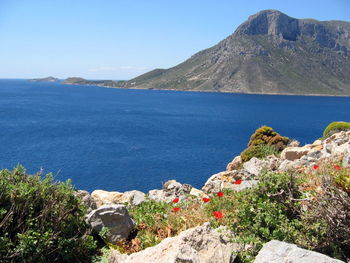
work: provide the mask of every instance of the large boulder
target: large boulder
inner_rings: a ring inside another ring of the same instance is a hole
[[[259,252],[255,259],[254,263],[315,263],[345,263],[342,261],[334,259],[322,254],[308,250],[300,248],[293,244],[288,243],[275,240],[272,240],[264,245],[262,249]]]
[[[91,195],[92,197],[95,201],[98,207],[109,204],[121,204],[128,203],[132,205],[137,205],[145,201],[145,194],[142,192],[136,190],[124,192],[124,193],[112,191],[96,190],[94,191],[93,191]]]
[[[109,259],[109,263],[173,263],[185,262],[192,263],[217,263],[215,262],[229,263],[233,262],[236,256],[233,252],[237,252],[241,247],[237,244],[229,242],[231,238],[229,232],[223,229],[219,231],[211,228],[209,223],[206,223],[201,226],[189,229],[180,233],[178,236],[164,239],[162,242],[155,246],[130,255],[121,254],[115,250],[111,252]]]
[[[127,210],[125,206],[120,204],[115,205],[105,205],[98,208],[89,213],[86,218],[87,223],[91,225],[93,229],[96,233],[100,233],[102,229],[108,230],[103,237],[106,241],[113,244],[118,241],[128,238],[135,225],[133,221],[129,215]]]

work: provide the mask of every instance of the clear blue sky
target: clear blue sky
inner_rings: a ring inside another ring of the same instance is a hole
[[[341,20],[350,21],[350,0],[297,0],[293,1],[283,0],[172,0],[56,0],[0,0],[0,78],[26,78],[52,76],[63,78],[71,76],[79,76],[91,79],[128,79],[155,68],[168,68],[180,63],[198,51],[210,47],[234,32],[237,26],[246,20],[248,16],[264,9],[277,9],[292,17],[301,18],[314,18],[320,20]]]

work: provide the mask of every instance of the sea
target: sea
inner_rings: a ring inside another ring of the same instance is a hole
[[[195,92],[116,89],[91,86],[65,85],[61,83],[36,82],[20,79],[0,79],[0,169],[12,169],[20,164],[26,168],[29,174],[34,174],[41,170],[45,173],[52,173],[56,181],[65,181],[70,178],[75,188],[90,191],[97,189],[122,192],[135,189],[146,192],[152,189],[160,189],[163,183],[171,179],[200,188],[211,175],[225,170],[228,163],[246,147],[251,135],[259,126],[266,125],[271,126],[280,134],[298,140],[303,144],[310,143],[321,137],[325,127],[332,121],[350,121],[350,97],[259,95]]]

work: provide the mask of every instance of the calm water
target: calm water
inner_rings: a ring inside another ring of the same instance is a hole
[[[100,189],[122,191],[136,189],[144,191],[161,187],[162,183],[171,178],[200,188],[209,176],[225,169],[227,163],[245,147],[251,134],[261,125],[269,125],[283,135],[294,138],[304,143],[309,143],[322,136],[322,131],[329,122],[336,120],[350,121],[350,98],[286,96],[250,95],[142,90],[123,90],[84,86],[72,86],[55,83],[31,83],[24,80],[0,80],[0,168],[13,168],[19,162],[32,174],[43,166],[45,172],[53,172],[58,180],[72,179],[76,188],[89,190]]]

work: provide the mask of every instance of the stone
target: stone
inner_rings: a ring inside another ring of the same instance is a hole
[[[92,197],[95,201],[98,207],[109,204],[121,204],[128,203],[132,205],[137,205],[145,201],[145,194],[142,192],[136,190],[124,192],[125,193],[110,191],[98,190],[94,190],[91,195]]]
[[[165,182],[162,190],[150,190],[148,193],[148,198],[152,200],[159,201],[164,201],[168,203],[172,202],[173,199],[177,198],[181,199],[185,199],[187,195],[191,193],[192,186],[188,184],[182,184],[178,182],[175,180],[170,180],[166,182]]]
[[[223,189],[223,185],[225,181],[228,182],[233,181],[233,177],[234,173],[233,171],[225,171],[213,175],[208,179],[202,189],[205,193],[215,193],[220,191]]]
[[[253,157],[248,161],[243,164],[243,167],[246,171],[255,176],[260,176],[261,171],[265,166],[266,168],[266,162],[255,157]]]
[[[296,140],[293,139],[290,143],[289,141],[288,147],[299,147],[300,146],[300,142]]]
[[[125,206],[120,204],[114,204],[112,205],[105,205],[98,208],[92,211],[88,214],[86,218],[86,222],[90,224],[93,229],[96,233],[100,233],[103,228],[109,229],[108,230],[104,238],[106,242],[114,244],[118,241],[128,238],[135,225],[133,221],[129,215],[127,210]]]
[[[154,190],[150,190],[148,193],[148,198],[151,200],[158,201],[156,202],[165,201],[166,197],[164,192],[165,191],[156,189]]]
[[[224,182],[223,189],[228,189],[233,190],[238,192],[244,190],[248,188],[250,188],[257,184],[260,181],[258,180],[244,180],[240,183],[242,184],[225,183]]]
[[[288,160],[293,161],[300,158],[305,155],[310,151],[310,148],[307,146],[303,146],[305,147],[288,147],[284,149],[281,153],[280,158],[283,160]]]
[[[134,191],[129,191],[124,193],[124,196],[128,199],[128,203],[134,206],[136,206],[140,204],[146,200],[146,196],[143,192],[136,190],[132,190]]]
[[[127,200],[123,199],[123,193],[113,191],[95,190],[91,193],[92,198],[95,200],[97,207],[100,207],[104,205],[110,204],[114,204],[127,202]]]
[[[95,201],[87,191],[83,190],[79,190],[75,192],[75,195],[80,198],[83,203],[87,208],[87,211],[88,213],[97,208],[96,202]]]
[[[350,153],[346,155],[343,157],[342,163],[343,167],[348,168],[350,167]]]
[[[192,188],[189,194],[198,198],[208,198],[208,195],[206,194],[202,191],[193,187]]]
[[[178,263],[182,262],[195,263],[217,263],[215,262],[229,263],[233,262],[236,256],[236,255],[231,252],[236,252],[242,249],[240,245],[230,242],[230,232],[224,229],[216,230],[211,228],[209,223],[206,223],[201,226],[195,227],[182,232],[177,236],[164,239],[162,242],[155,246],[147,248],[139,252],[129,255],[121,254],[115,250],[112,251],[109,258],[109,263]]]
[[[231,171],[236,170],[241,166],[242,162],[241,158],[240,156],[236,156],[227,166],[226,171]]]
[[[334,259],[320,253],[300,248],[293,244],[288,243],[275,240],[272,240],[264,245],[262,249],[259,252],[255,259],[254,263],[301,263],[299,262],[308,263],[343,263],[345,262],[335,259]]]

